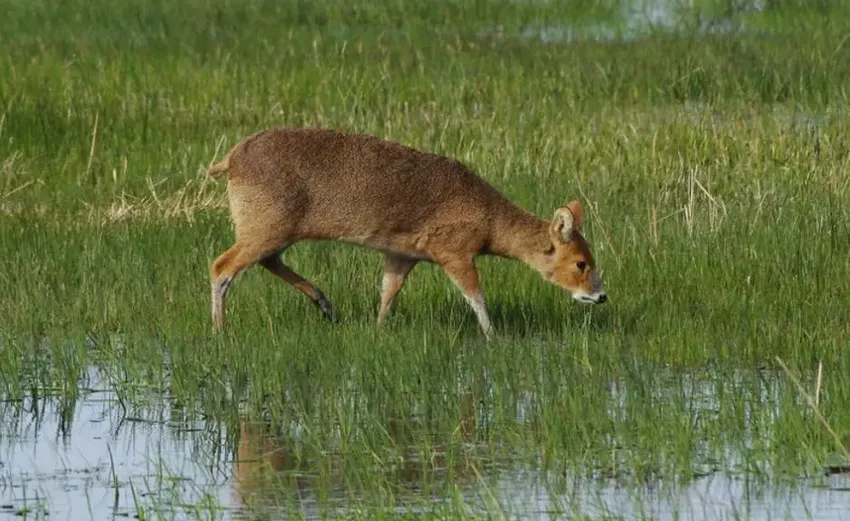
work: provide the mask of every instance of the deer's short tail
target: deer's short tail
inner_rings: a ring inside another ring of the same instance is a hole
[[[221,175],[226,172],[229,168],[229,155],[222,160],[212,165],[207,171],[207,175],[213,177],[217,177]]]
[[[242,143],[240,142],[235,145],[227,152],[222,160],[212,165],[207,171],[207,175],[213,177],[217,177],[228,171],[230,167],[230,159],[234,152]]]

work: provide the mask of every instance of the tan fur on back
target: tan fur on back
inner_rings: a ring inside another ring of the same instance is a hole
[[[238,235],[278,232],[289,240],[339,240],[428,260],[440,259],[442,250],[473,253],[486,251],[490,241],[490,226],[494,218],[507,217],[522,220],[527,215],[458,161],[367,136],[320,129],[280,129],[261,132],[244,139],[229,155],[228,188],[232,214]]]

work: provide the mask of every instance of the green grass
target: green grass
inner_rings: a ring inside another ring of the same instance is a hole
[[[837,446],[777,365],[778,356],[813,390],[816,366],[824,364],[821,412],[846,444],[850,436],[847,296],[850,292],[850,183],[847,142],[850,20],[840,2],[770,2],[763,12],[737,12],[724,2],[701,2],[682,23],[730,16],[753,30],[704,36],[657,30],[630,41],[546,41],[521,37],[528,28],[617,22],[617,2],[463,2],[233,2],[225,0],[129,3],[4,1],[0,34],[0,269],[0,397],[55,396],[74,402],[85,370],[95,364],[109,375],[126,406],[143,410],[167,400],[186,414],[234,428],[239,418],[266,415],[286,430],[297,420],[305,431],[287,436],[306,471],[316,476],[320,499],[336,483],[364,516],[390,517],[402,491],[392,464],[412,449],[423,462],[435,445],[468,472],[463,478],[428,470],[431,488],[448,501],[434,515],[464,516],[457,488],[499,461],[632,483],[663,479],[689,480],[706,471],[740,472],[773,482],[814,473]],[[228,299],[229,329],[222,335],[211,334],[207,266],[233,241],[221,183],[204,179],[204,168],[244,134],[278,125],[320,125],[366,132],[462,159],[519,204],[546,217],[567,198],[580,198],[588,208],[587,236],[604,272],[610,304],[582,308],[521,264],[489,258],[481,262],[483,284],[498,338],[487,345],[462,297],[436,267],[418,266],[401,294],[388,328],[375,328],[381,258],[372,252],[335,244],[300,244],[288,252],[289,264],[320,287],[339,310],[341,324],[327,325],[306,298],[256,268],[235,283]],[[478,427],[468,440],[458,434],[463,400],[475,402]],[[388,423],[412,417],[405,442],[387,436]]]

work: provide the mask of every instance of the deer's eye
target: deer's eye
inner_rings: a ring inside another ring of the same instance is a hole
[[[583,261],[578,261],[576,265],[578,269],[582,272],[584,272],[586,268],[586,263]]]

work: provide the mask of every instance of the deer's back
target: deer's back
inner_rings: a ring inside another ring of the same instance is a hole
[[[275,129],[247,137],[231,156],[229,180],[232,210],[236,219],[259,211],[273,214],[266,217],[282,226],[293,226],[291,233],[295,239],[328,239],[359,243],[378,249],[403,253],[422,258],[433,258],[442,249],[483,248],[489,237],[489,220],[493,209],[509,203],[490,185],[458,161],[369,136],[322,129]]]

